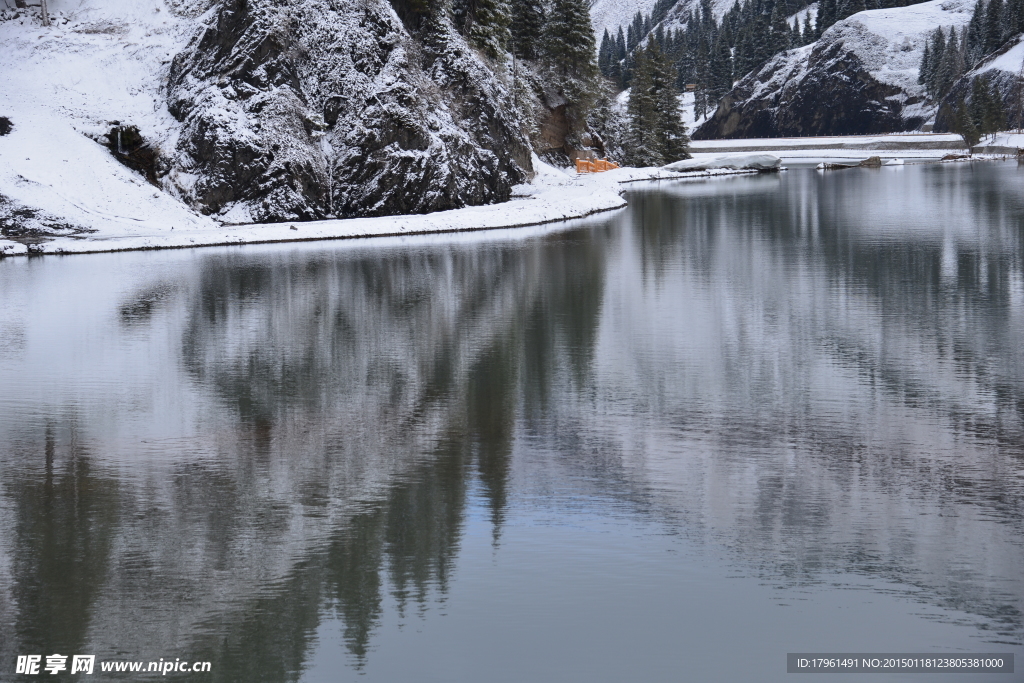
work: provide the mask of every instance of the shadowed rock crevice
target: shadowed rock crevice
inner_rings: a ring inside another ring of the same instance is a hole
[[[118,162],[131,169],[145,176],[151,184],[158,185],[158,167],[159,155],[158,150],[143,138],[137,126],[131,125],[122,125],[118,123],[111,128],[106,137],[106,145]]]

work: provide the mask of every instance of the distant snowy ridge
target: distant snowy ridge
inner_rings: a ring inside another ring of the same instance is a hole
[[[627,0],[619,2],[612,0],[595,0],[591,6],[591,17],[598,44],[606,28],[613,37],[621,25],[624,32],[638,11],[647,16],[655,7],[657,0]],[[700,7],[700,0],[678,0],[665,17],[664,24],[666,28],[679,26],[684,23],[683,18]],[[735,0],[711,0],[712,11],[718,20],[734,5]]]
[[[620,26],[625,29],[638,11],[645,15],[650,13],[658,0],[594,0],[590,10],[593,27],[599,43],[605,29],[614,36]]]

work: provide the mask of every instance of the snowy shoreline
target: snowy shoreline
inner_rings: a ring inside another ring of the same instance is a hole
[[[749,169],[714,169],[686,172],[673,172],[660,168],[624,168],[597,174],[571,175],[541,164],[540,172],[532,184],[517,186],[511,200],[504,203],[469,207],[427,214],[263,224],[200,226],[193,224],[182,229],[142,230],[115,235],[87,234],[47,237],[45,242],[30,245],[0,238],[0,257],[80,254],[332,240],[478,231],[528,227],[582,218],[622,208],[628,205],[619,186],[626,183],[645,181],[696,179],[758,173]]]

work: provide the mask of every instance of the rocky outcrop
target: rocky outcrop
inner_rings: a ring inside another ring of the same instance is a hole
[[[696,139],[868,134],[916,130],[935,113],[935,105],[928,101],[923,87],[916,82],[926,37],[939,26],[960,28],[968,22],[973,5],[969,0],[934,0],[912,6],[861,12],[831,26],[816,43],[777,55],[763,67],[743,77],[718,104],[717,111],[692,135]]]
[[[905,106],[923,102],[923,98],[911,98],[898,87],[879,82],[867,70],[859,58],[840,43],[813,47],[805,62],[800,50],[778,56],[758,72],[750,74],[736,85],[721,101],[714,115],[695,132],[694,139],[742,138],[866,134],[914,130],[926,120],[921,115],[904,117]]]
[[[284,4],[267,0],[223,0],[188,48],[175,57],[169,74],[169,110],[183,125],[173,154],[163,162],[163,183],[187,202],[227,222],[276,221],[425,212],[507,200],[513,185],[525,180],[532,170],[530,146],[514,108],[509,76],[476,54],[450,26],[437,26],[429,41],[407,30],[386,0],[314,0]]]

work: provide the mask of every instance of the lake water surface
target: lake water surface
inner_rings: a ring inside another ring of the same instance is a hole
[[[167,675],[166,680],[272,682],[834,681],[834,676],[786,674],[786,652],[1016,653],[1020,673],[1024,639],[1024,169],[1011,162],[776,174],[632,186],[629,209],[569,225],[493,233],[0,261],[0,680],[39,680],[14,674],[18,655],[94,654],[99,661],[210,660],[211,673]],[[932,675],[847,675],[843,681],[933,680]],[[941,681],[1020,681],[1017,675],[941,675]],[[87,680],[156,680],[98,671]]]

